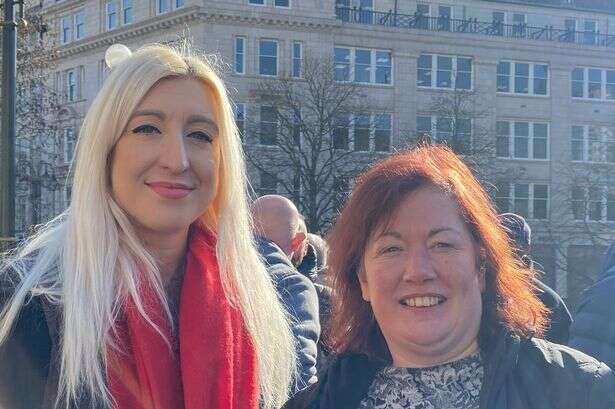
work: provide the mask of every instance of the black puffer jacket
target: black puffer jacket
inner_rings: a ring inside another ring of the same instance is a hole
[[[607,366],[578,351],[539,339],[521,339],[502,330],[490,351],[486,351],[485,375],[481,392],[480,409],[615,409],[615,377]],[[383,366],[369,361],[365,355],[349,354],[338,357],[332,362],[325,374],[319,376],[319,382],[296,396],[285,405],[284,409],[356,409],[364,397],[376,374]]]

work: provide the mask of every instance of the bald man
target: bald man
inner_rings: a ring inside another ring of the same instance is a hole
[[[320,334],[319,307],[317,294],[313,283],[306,277],[299,273],[291,260],[301,261],[305,247],[306,235],[302,230],[301,221],[302,217],[293,203],[285,197],[277,195],[267,195],[259,198],[254,202],[251,208],[258,250],[263,258],[277,290],[280,298],[292,320],[291,327],[296,343],[299,376],[295,388],[296,392],[316,382],[317,345]]]

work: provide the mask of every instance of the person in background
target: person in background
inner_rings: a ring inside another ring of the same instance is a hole
[[[337,355],[316,384],[292,398],[283,408],[340,409],[440,408],[469,409],[610,409],[615,407],[615,377],[607,366],[580,352],[539,338],[547,322],[548,311],[534,293],[531,279],[535,273],[515,257],[489,197],[469,168],[448,148],[441,146],[422,146],[413,150],[396,154],[376,164],[359,178],[329,236],[329,273],[333,282],[332,348]]]
[[[294,204],[285,197],[277,195],[264,195],[255,200],[251,208],[254,224],[254,232],[260,254],[264,259],[268,271],[274,283],[280,298],[292,320],[291,326],[294,336],[297,350],[298,378],[294,390],[301,390],[317,381],[317,371],[318,343],[320,335],[319,307],[316,289],[310,279],[299,273],[291,260],[301,261],[306,247],[307,237],[301,226],[302,218]]]
[[[133,53],[124,46],[109,48],[114,55],[110,74],[87,112],[79,136],[73,168],[71,205],[58,217],[43,226],[14,253],[0,259],[0,407],[14,409],[64,408],[163,409],[192,409],[277,408],[287,400],[295,369],[293,340],[286,314],[255,248],[250,227],[246,172],[241,144],[224,84],[205,58],[192,53],[187,45],[179,49],[150,44]]]
[[[552,289],[534,276],[533,281],[538,297],[551,312],[548,326],[542,337],[549,341],[561,344],[567,344],[569,335],[569,329],[572,322],[572,317],[565,303],[559,295]],[[534,264],[531,256],[531,229],[529,225],[522,216],[512,213],[504,213],[499,215],[500,222],[511,240],[511,244],[517,255],[525,264],[529,268],[534,268]]]
[[[580,350],[604,362],[615,370],[615,242],[609,248],[604,259],[602,269],[598,276],[597,282],[583,292],[570,331],[570,337],[569,346]]]

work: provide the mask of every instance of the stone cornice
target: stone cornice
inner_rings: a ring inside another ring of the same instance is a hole
[[[60,59],[84,52],[108,46],[112,44],[132,39],[149,33],[154,32],[195,20],[199,18],[199,6],[195,6],[156,16],[156,17],[121,27],[111,31],[102,33],[59,47],[58,52],[58,56]]]
[[[248,13],[241,11],[218,10],[199,6],[190,6],[116,29],[111,31],[102,33],[59,47],[58,52],[58,57],[63,58],[108,46],[112,44],[128,40],[154,32],[197,20],[211,22],[242,24],[253,26],[277,26],[294,27],[301,30],[329,30],[340,27],[341,23],[332,17],[331,19],[306,17],[300,17],[270,13]]]

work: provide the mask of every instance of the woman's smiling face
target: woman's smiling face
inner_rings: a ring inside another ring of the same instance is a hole
[[[144,233],[175,233],[185,229],[203,214],[212,203],[218,189],[218,176],[220,157],[219,123],[213,91],[205,84],[195,79],[185,78],[169,78],[161,81],[151,89],[137,107],[112,152],[111,165],[111,188],[113,198],[128,215],[137,231]]]
[[[476,350],[482,311],[481,293],[485,288],[484,276],[479,267],[479,248],[460,212],[455,199],[433,185],[425,185],[412,192],[401,201],[388,225],[380,228],[368,239],[363,259],[363,271],[359,274],[363,298],[371,304],[372,309],[385,338],[396,366],[426,367],[458,359]]]

